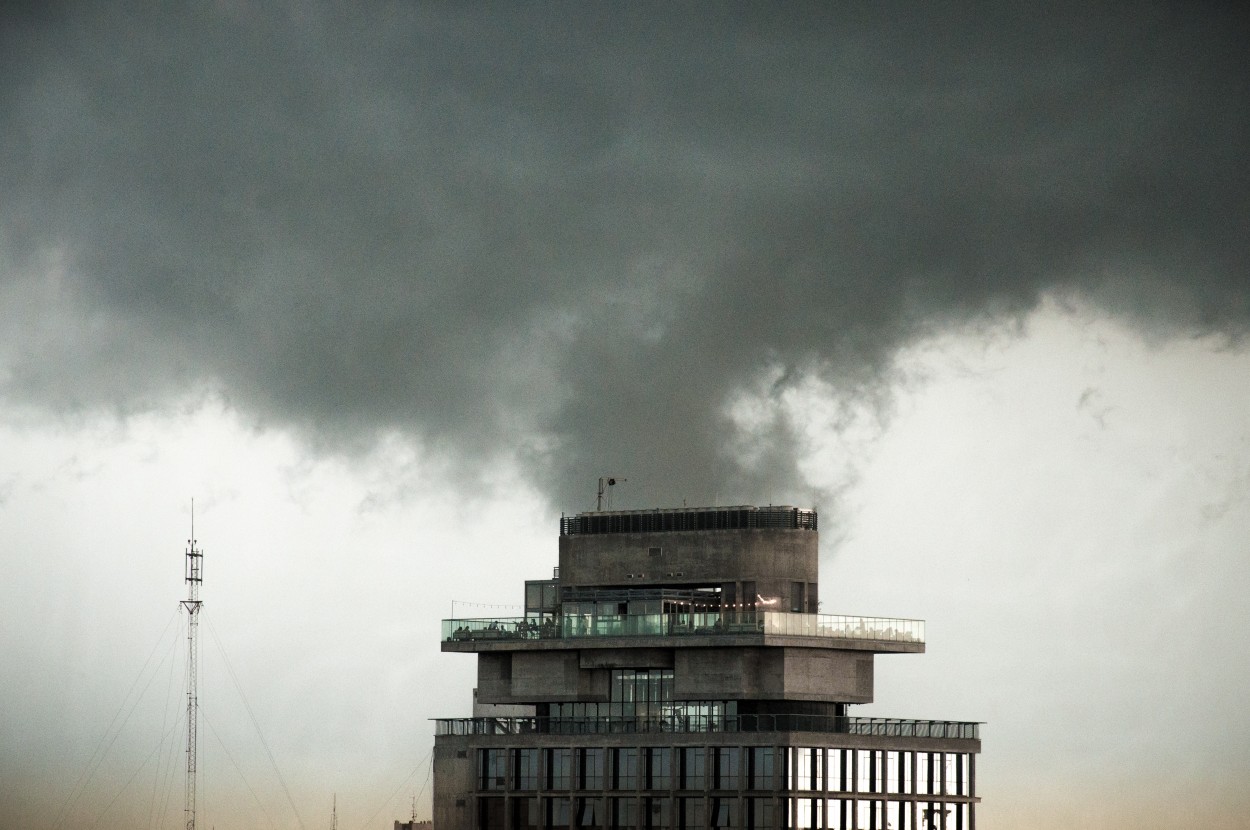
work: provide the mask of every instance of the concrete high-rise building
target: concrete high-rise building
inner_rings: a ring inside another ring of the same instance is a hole
[[[524,617],[444,620],[442,650],[478,654],[474,717],[437,720],[434,760],[434,826],[440,830],[559,828],[826,828],[845,830],[975,829],[976,761],[980,745],[977,723],[856,717],[849,707],[872,701],[875,654],[924,652],[924,623],[917,620],[819,614],[817,514],[789,507],[727,507],[587,513],[561,519],[558,568],[552,579],[525,582]]]

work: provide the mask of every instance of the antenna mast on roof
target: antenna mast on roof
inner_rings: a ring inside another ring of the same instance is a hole
[[[198,613],[201,607],[199,588],[202,581],[202,565],[203,553],[197,546],[194,529],[194,499],[191,500],[191,533],[186,552],[186,571],[185,580],[188,584],[188,597],[180,603],[189,615],[188,634],[187,741],[186,785],[185,802],[186,830],[196,830],[197,727],[198,717],[197,682],[197,655]]]
[[[611,476],[599,477],[598,484],[596,512],[600,512],[604,509],[605,494],[609,488],[617,484],[618,479]],[[628,479],[620,478],[619,481],[623,483]]]

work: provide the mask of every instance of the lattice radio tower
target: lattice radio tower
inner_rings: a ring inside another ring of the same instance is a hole
[[[196,830],[197,730],[198,721],[197,668],[198,613],[201,607],[199,591],[202,580],[203,553],[197,546],[194,530],[194,503],[192,500],[191,533],[186,552],[186,571],[185,580],[188,585],[188,597],[180,603],[188,614],[187,726],[187,750],[185,801],[186,830]]]

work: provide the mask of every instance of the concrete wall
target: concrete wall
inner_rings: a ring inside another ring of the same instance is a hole
[[[715,648],[678,650],[675,655],[674,692],[679,699],[743,699],[825,701],[867,703],[872,701],[873,679],[873,655],[822,649],[761,647],[757,648]]]
[[[816,583],[818,579],[818,534],[814,530],[768,528],[760,529],[683,531],[650,533],[620,533],[561,536],[558,543],[561,587],[686,585],[754,581],[760,595],[789,598],[790,582]]]
[[[437,828],[472,828],[472,808],[471,795],[476,789],[475,753],[470,739],[436,739],[433,754],[433,826]]]
[[[478,673],[478,702],[493,704],[515,704],[574,701],[607,701],[609,693],[610,669],[589,670],[581,668],[578,650],[567,650],[479,654]],[[506,671],[500,666],[507,663]]]
[[[834,700],[851,703],[872,703],[874,687],[874,658],[872,654],[807,648],[785,648],[783,654],[784,698],[790,700]]]
[[[549,702],[607,702],[612,668],[674,668],[674,697],[687,700],[761,699],[868,703],[873,699],[873,655],[869,653],[815,648],[762,646],[718,648],[632,649],[496,653],[480,653],[477,700],[484,704],[527,704]]]

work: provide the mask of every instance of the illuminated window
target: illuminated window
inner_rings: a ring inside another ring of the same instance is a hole
[[[794,750],[794,765],[791,771],[790,789],[796,791],[809,791],[822,789],[822,759],[825,751],[820,748],[799,747]]]

